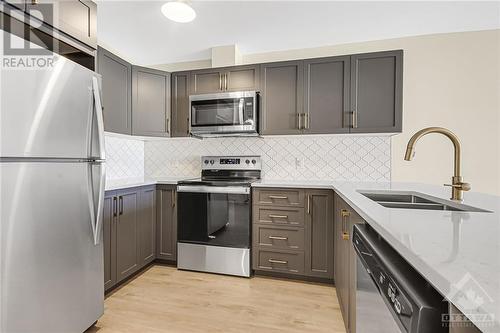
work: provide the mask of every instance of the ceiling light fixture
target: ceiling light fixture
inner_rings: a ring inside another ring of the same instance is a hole
[[[161,8],[162,13],[169,19],[173,21],[181,23],[185,23],[193,21],[196,17],[196,13],[192,7],[187,3],[183,1],[171,1],[164,4]]]

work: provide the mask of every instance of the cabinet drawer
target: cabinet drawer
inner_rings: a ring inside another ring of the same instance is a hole
[[[282,228],[254,225],[253,228],[253,233],[254,245],[257,246],[266,247],[276,249],[299,250],[303,250],[305,237],[304,234],[304,229],[300,228]]]
[[[258,250],[256,252],[255,269],[260,270],[272,271],[289,273],[300,274],[304,273],[304,252],[282,252],[274,251]]]
[[[304,207],[305,198],[304,189],[262,189],[264,188],[254,190],[254,203],[261,205],[285,206],[300,207]]]
[[[253,206],[253,219],[254,223],[269,224],[288,226],[304,226],[304,208],[286,208],[259,206]]]

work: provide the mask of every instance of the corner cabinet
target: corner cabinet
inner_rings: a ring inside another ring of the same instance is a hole
[[[252,241],[253,269],[257,272],[267,272],[267,274],[283,274],[291,276],[300,276],[308,278],[321,278],[325,280],[333,280],[333,192],[329,190],[322,190],[287,188],[254,188],[253,193],[253,208]]]
[[[354,225],[365,223],[363,219],[341,198],[335,193],[334,206],[334,260],[333,258],[335,285],[340,307],[344,320],[345,327],[347,332],[355,333],[356,315],[356,255],[351,239]]]
[[[156,191],[157,195],[156,208],[157,212],[156,227],[157,231],[156,248],[156,258],[169,261],[175,261],[177,258],[177,218],[176,195],[177,195],[175,186],[159,185]]]
[[[270,63],[261,65],[261,72],[260,76],[261,80],[260,127],[260,133],[264,135],[271,134],[301,134],[302,127],[303,101],[304,82],[303,61],[293,61],[289,62],[284,62]]]
[[[185,137],[189,136],[190,109],[189,105],[190,83],[191,72],[179,72],[177,73],[173,73],[171,77],[171,96],[172,104],[171,111],[171,122],[172,126],[171,135],[173,137]]]
[[[132,135],[132,84],[131,80],[132,76],[132,67],[129,63],[104,49],[99,47],[97,51],[97,71],[102,77],[102,97],[103,109],[104,127],[106,131],[124,134]]]
[[[350,90],[351,98],[351,133],[363,133],[402,132],[402,99],[403,93],[402,89],[403,79],[403,50],[397,51],[379,52],[355,55],[351,56],[351,85]]]
[[[163,71],[135,66],[132,66],[132,134],[146,136],[170,136],[170,107],[171,103],[170,96],[170,74]]]

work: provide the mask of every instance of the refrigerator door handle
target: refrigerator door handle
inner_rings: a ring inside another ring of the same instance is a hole
[[[97,209],[95,222],[94,245],[98,245],[100,241],[101,223],[102,225],[103,215],[105,190],[106,168],[105,163],[100,163],[101,172],[99,186],[99,193]]]
[[[96,112],[97,126],[98,135],[99,155],[101,160],[105,160],[104,132],[104,128],[103,111],[101,99],[100,95],[99,84],[97,77],[93,76],[92,79],[93,90],[95,107]]]
[[[88,163],[87,166],[87,188],[88,202],[90,214],[90,221],[94,243],[96,246],[96,214],[94,201],[93,180],[93,175],[92,171],[93,165],[92,163]]]

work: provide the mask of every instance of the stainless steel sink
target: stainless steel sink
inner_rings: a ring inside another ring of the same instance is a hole
[[[489,212],[489,211],[455,202],[434,197],[421,193],[412,192],[390,191],[359,191],[359,193],[385,207],[390,208],[412,209],[429,210],[453,211],[472,212]]]

